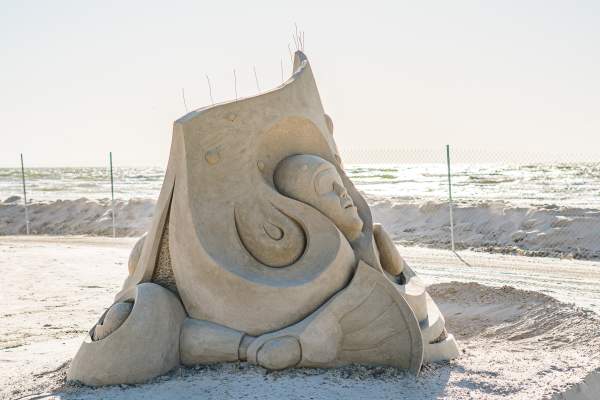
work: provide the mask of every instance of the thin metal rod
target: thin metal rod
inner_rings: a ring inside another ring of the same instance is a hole
[[[115,210],[114,189],[113,168],[112,152],[109,152],[110,171],[111,191],[111,197],[112,219],[112,230],[113,238],[116,237],[116,223]]]
[[[30,233],[30,223],[28,213],[28,206],[27,199],[26,186],[24,168],[23,154],[21,152],[20,157],[21,162],[22,182],[23,189],[24,203],[25,218],[26,226],[26,234],[29,235]]]
[[[182,93],[182,97],[186,113],[187,111],[188,113],[188,107],[186,101],[185,95],[185,91],[184,88],[181,89]]]
[[[447,166],[448,174],[448,182],[449,204],[450,230],[451,236],[451,243],[452,251],[455,252],[454,226],[453,215],[453,207],[452,190],[451,173],[450,150],[450,146],[446,145]]]
[[[206,77],[208,85],[209,90],[209,94],[211,101],[212,105],[214,105],[214,99],[213,99],[211,83],[208,75],[206,75]]]
[[[259,84],[259,81],[257,75],[256,67],[254,65],[253,67],[254,73],[257,89],[258,93],[262,92],[261,91]]]
[[[238,99],[237,84],[237,78],[235,69],[233,69],[234,81],[235,98],[236,101]]]

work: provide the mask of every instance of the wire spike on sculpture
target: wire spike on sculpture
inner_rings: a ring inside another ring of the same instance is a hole
[[[185,91],[183,87],[182,90],[181,88],[183,102],[186,113],[188,112],[188,108],[185,96]]]
[[[238,98],[237,83],[237,78],[235,69],[233,69],[234,82],[235,100],[239,99]]]
[[[296,23],[294,23],[295,29],[295,33],[294,31],[293,38],[296,46],[296,50],[299,51],[300,49],[299,37],[298,32],[298,27]]]
[[[294,24],[295,28],[295,32],[292,34],[292,38],[296,47],[296,51],[300,51],[304,52],[304,33],[301,29],[300,31],[296,23]]]
[[[209,91],[209,95],[212,105],[214,105],[214,101],[212,93],[212,89],[210,79],[208,75],[206,75],[207,82]]]
[[[254,75],[256,83],[256,85],[258,93],[262,92],[261,91],[257,74],[256,68],[257,67],[253,66]]]

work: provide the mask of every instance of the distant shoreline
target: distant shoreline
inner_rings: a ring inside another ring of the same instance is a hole
[[[600,162],[592,163],[574,163],[537,164],[533,163],[516,165],[507,163],[470,164],[456,163],[452,165],[452,183],[454,200],[468,204],[481,202],[502,201],[516,206],[533,207],[544,205],[555,205],[559,207],[600,208]],[[442,202],[448,200],[448,188],[447,165],[441,162],[436,163],[366,164],[345,164],[346,173],[357,189],[367,196],[422,203],[428,201]],[[111,191],[109,171],[107,167],[70,167],[66,168],[25,168],[28,200],[39,201],[75,200],[82,198],[98,200],[110,198]],[[126,200],[134,198],[156,199],[160,191],[166,170],[159,167],[115,167],[114,172],[114,190],[115,198]],[[21,168],[0,169],[0,202],[14,195],[23,196]]]

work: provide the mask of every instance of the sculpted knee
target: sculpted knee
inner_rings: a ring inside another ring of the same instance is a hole
[[[72,362],[67,375],[68,381],[76,381],[93,386],[128,383],[140,383],[167,372],[178,365],[180,361],[179,348],[181,326],[186,316],[185,310],[177,297],[165,288],[151,283],[144,283],[134,287],[124,294],[122,301],[112,306],[83,343]]]

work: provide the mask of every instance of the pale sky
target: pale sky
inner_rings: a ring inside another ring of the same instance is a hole
[[[305,50],[313,68],[325,108],[334,120],[336,140],[344,156],[344,149],[441,149],[448,142],[457,148],[480,149],[493,153],[558,153],[600,155],[600,1],[315,1],[100,1],[0,1],[0,166],[17,166],[22,151],[29,166],[104,165],[111,150],[118,165],[164,165],[168,156],[173,121],[185,113],[180,90],[184,88],[190,110],[210,103],[205,74],[211,77],[215,102],[234,98],[233,68],[237,72],[240,97],[257,93],[253,70],[255,65],[262,90],[281,84],[280,60],[284,59],[286,79],[290,72],[288,48],[295,23],[305,32]]]

